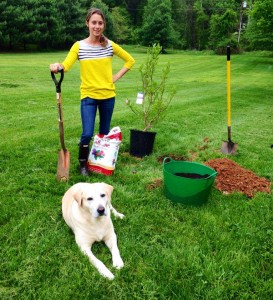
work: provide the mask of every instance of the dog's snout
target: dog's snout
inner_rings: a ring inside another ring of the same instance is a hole
[[[105,208],[104,207],[100,205],[97,210],[98,214],[101,216],[105,214]]]

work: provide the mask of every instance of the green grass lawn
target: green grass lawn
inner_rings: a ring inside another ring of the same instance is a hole
[[[15,54],[0,54],[0,125],[1,129],[0,148],[1,167],[0,232],[1,243],[0,282],[0,299],[190,299],[273,299],[273,207],[272,194],[257,193],[251,200],[239,193],[224,195],[214,187],[207,204],[200,207],[193,207],[176,204],[165,198],[162,185],[153,189],[146,188],[156,180],[163,178],[162,165],[157,159],[162,155],[175,154],[203,164],[208,159],[226,157],[220,150],[222,141],[227,139],[226,94],[226,57],[209,53],[173,51],[161,56],[159,66],[171,61],[171,72],[169,84],[177,86],[177,93],[165,119],[154,129],[157,133],[153,154],[142,159],[129,156],[129,133],[131,128],[142,129],[143,125],[125,104],[126,98],[134,100],[141,87],[138,68],[145,57],[145,51],[139,47],[127,47],[136,60],[136,67],[117,83],[116,105],[111,127],[121,126],[123,138],[114,175],[107,177],[97,174],[84,178],[78,175],[77,163],[78,142],[81,131],[79,111],[79,67],[77,63],[65,76],[62,86],[66,146],[71,152],[70,179],[68,183],[56,182],[57,153],[60,147],[59,139],[55,89],[49,70],[49,64],[64,59],[66,52]],[[229,158],[260,176],[273,181],[273,133],[273,57],[272,53],[257,52],[231,56],[232,140],[238,144],[237,155]],[[113,282],[101,277],[80,252],[69,229],[61,217],[61,197],[72,184],[80,181],[92,182],[103,181],[114,186],[112,201],[115,208],[127,217],[122,220],[113,220],[125,266],[122,270],[114,270],[111,265],[111,257],[107,248],[99,243],[94,245],[93,251],[113,272],[116,277]],[[118,70],[123,63],[114,58],[114,69]]]

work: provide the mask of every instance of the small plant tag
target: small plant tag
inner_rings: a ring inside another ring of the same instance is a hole
[[[139,92],[137,93],[136,104],[140,104],[141,105],[143,103],[144,95],[142,92]]]

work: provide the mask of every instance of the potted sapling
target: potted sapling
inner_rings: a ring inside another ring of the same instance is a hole
[[[143,126],[139,129],[130,129],[130,154],[134,156],[141,157],[148,155],[152,153],[156,132],[152,130],[155,125],[162,121],[169,106],[176,92],[175,88],[171,88],[167,92],[167,81],[170,71],[170,63],[168,62],[163,68],[159,68],[158,63],[162,48],[159,44],[154,44],[153,46],[148,48],[146,59],[139,69],[141,78],[141,92],[138,92],[136,101],[131,101],[127,98],[126,103]]]

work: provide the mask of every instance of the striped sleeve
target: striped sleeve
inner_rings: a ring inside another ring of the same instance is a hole
[[[69,71],[75,62],[78,58],[79,46],[79,42],[75,42],[71,48],[65,59],[62,64],[64,66],[64,70],[67,71]]]

